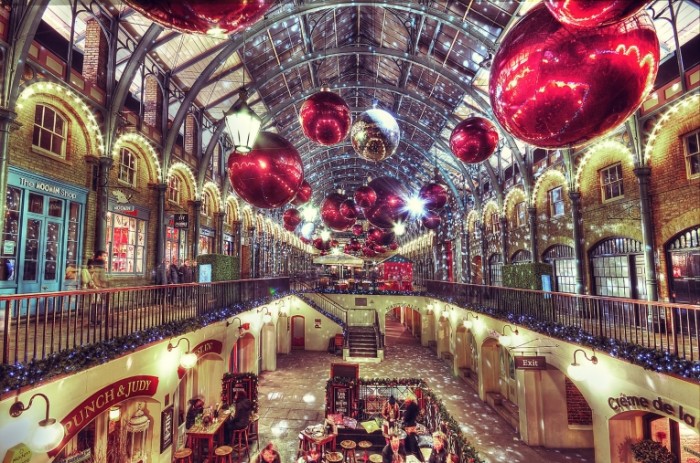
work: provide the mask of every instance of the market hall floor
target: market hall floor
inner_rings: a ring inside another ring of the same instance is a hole
[[[530,447],[521,442],[514,430],[500,417],[493,412],[461,379],[452,376],[448,364],[435,356],[432,350],[422,346],[404,327],[394,320],[387,318],[385,360],[378,364],[360,364],[360,377],[422,377],[441,399],[452,416],[461,424],[463,432],[479,451],[482,459],[489,463],[591,463],[595,462],[593,449],[551,450],[538,447]],[[339,357],[323,352],[295,351],[288,355],[279,355],[277,359],[277,370],[262,373],[259,382],[260,421],[259,426],[261,447],[269,441],[275,442],[280,451],[283,463],[296,461],[299,431],[308,425],[322,423],[324,418],[324,406],[325,386],[329,376],[330,364],[341,361]],[[253,443],[253,452],[258,447]]]

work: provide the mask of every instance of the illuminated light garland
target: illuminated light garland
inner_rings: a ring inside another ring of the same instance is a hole
[[[231,204],[233,213],[229,220],[236,221],[240,221],[240,208],[237,200],[235,196],[231,194],[229,194],[226,199],[226,204]]]
[[[169,180],[173,175],[175,171],[180,171],[185,173],[191,184],[191,188],[193,192],[193,198],[198,198],[199,194],[197,190],[197,186],[195,177],[192,171],[189,166],[182,162],[173,163],[168,172],[166,179],[166,184],[169,183]]]
[[[504,202],[504,208],[505,214],[508,214],[509,206],[511,200],[519,193],[519,196],[524,200],[526,200],[526,196],[524,190],[520,187],[515,187],[508,192],[505,197]]]
[[[537,180],[532,190],[532,205],[536,206],[539,190],[545,179],[554,176],[560,181],[561,185],[565,187],[568,191],[568,187],[565,175],[560,171],[556,169],[549,169],[542,174]]]
[[[657,121],[648,138],[647,143],[644,149],[643,164],[646,165],[651,157],[659,132],[663,129],[664,125],[670,120],[672,116],[679,112],[680,110],[689,108],[697,113],[697,108],[700,103],[700,94],[696,93],[678,102],[662,115],[661,118]]]
[[[209,191],[209,192],[215,200],[217,206],[215,210],[223,211],[222,203],[223,204],[220,190],[217,184],[211,181],[207,181],[203,186],[200,195],[203,195],[205,191]]]
[[[24,107],[23,102],[27,100],[38,93],[47,94],[51,94],[48,92],[55,92],[54,96],[58,96],[73,108],[82,110],[82,116],[88,120],[85,126],[90,134],[91,133],[97,141],[98,155],[105,155],[105,144],[100,125],[97,120],[90,107],[80,96],[69,88],[57,83],[51,82],[37,82],[28,86],[20,93],[16,107],[21,111]]]
[[[583,171],[589,160],[596,154],[603,151],[609,150],[622,157],[623,160],[627,159],[634,168],[634,154],[626,146],[619,142],[611,139],[607,139],[591,146],[582,157],[575,175],[575,187],[578,191],[580,187],[580,181],[583,174]]]
[[[118,162],[120,155],[120,148],[128,142],[132,143],[144,150],[150,155],[150,160],[156,172],[156,180],[161,179],[162,171],[157,152],[149,140],[139,133],[125,133],[118,137],[114,144],[114,147],[112,151],[113,158]]]
[[[481,218],[482,224],[486,224],[487,217],[489,217],[487,214],[489,213],[489,209],[494,209],[496,213],[500,215],[500,211],[498,206],[495,200],[492,199],[487,202],[482,208],[481,214]]]
[[[467,233],[471,229],[475,230],[476,226],[476,222],[478,219],[478,214],[476,210],[472,209],[467,215],[466,222],[467,220]]]

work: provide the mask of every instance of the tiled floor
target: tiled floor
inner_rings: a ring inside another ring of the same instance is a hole
[[[499,417],[461,380],[452,376],[447,363],[437,359],[431,350],[422,346],[399,324],[388,320],[386,358],[381,364],[361,364],[360,377],[422,377],[441,398],[454,418],[461,423],[464,432],[480,452],[481,457],[489,463],[594,463],[593,449],[560,451],[529,447],[521,442],[513,430]],[[310,424],[316,424],[323,421],[325,386],[329,376],[331,363],[341,361],[339,357],[323,352],[295,352],[289,355],[278,356],[277,371],[262,373],[259,383],[260,411],[260,445],[273,441],[281,451],[283,463],[295,461],[299,431]]]

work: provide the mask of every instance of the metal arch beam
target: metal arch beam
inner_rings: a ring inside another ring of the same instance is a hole
[[[226,126],[224,117],[217,124],[210,140],[199,164],[199,169],[197,173],[197,191],[201,192],[212,155]]]
[[[180,128],[191,106],[202,89],[210,77],[228,58],[232,54],[239,48],[240,40],[230,41],[207,66],[196,80],[185,96],[178,111],[173,119],[171,127],[167,134],[166,140],[163,149],[162,181],[165,182],[165,176],[168,171],[171,153]]]
[[[171,74],[174,76],[186,69],[215,54],[222,50],[226,45],[227,41],[222,41],[216,45],[191,58],[191,59],[177,66],[173,69],[171,69]]]
[[[170,32],[161,38],[162,39],[155,40],[151,49],[156,49],[161,45],[166,43],[179,36],[181,34],[177,32]],[[129,55],[117,61],[116,67],[119,67],[130,59],[130,55]],[[124,20],[124,15],[120,16],[120,20]]]
[[[350,171],[355,172],[359,172],[366,177],[369,176],[376,176],[376,171],[372,170],[371,166],[363,165],[349,165],[345,166],[341,165],[335,165],[337,166],[324,167],[324,172],[330,172],[332,173]],[[417,190],[421,182],[416,178],[412,178],[407,174],[397,169],[393,172],[390,172],[389,174],[404,182]],[[329,184],[341,186],[347,183],[335,182],[332,176],[326,175],[320,178],[320,185],[323,185],[327,188]],[[318,188],[319,184],[316,185],[315,193],[322,194],[326,194],[328,189],[322,188]],[[353,181],[364,185],[364,180],[355,178],[354,177]]]
[[[153,43],[159,34],[163,31],[163,27],[153,22],[144,34],[136,47],[132,53],[126,66],[118,82],[109,106],[105,123],[105,155],[110,156],[117,129],[117,125],[118,115],[127,97],[131,83],[146,55],[150,50]]]

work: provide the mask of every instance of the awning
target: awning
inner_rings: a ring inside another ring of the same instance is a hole
[[[361,267],[364,265],[364,260],[359,258],[348,254],[343,253],[341,254],[330,254],[323,256],[316,257],[312,260],[314,264],[331,265],[339,265]]]

